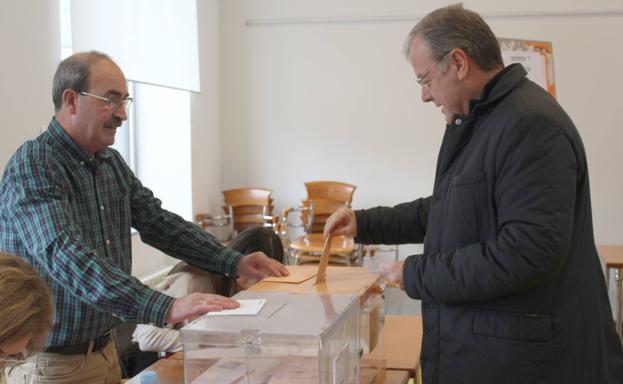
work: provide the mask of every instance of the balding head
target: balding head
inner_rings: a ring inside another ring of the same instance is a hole
[[[486,71],[504,67],[499,44],[491,29],[477,13],[463,8],[462,5],[453,5],[432,11],[418,22],[410,32],[404,44],[405,55],[409,58],[415,37],[420,35],[430,47],[432,56],[436,62],[443,64],[442,60],[448,52],[455,48],[461,49],[478,65],[481,70]],[[445,71],[442,64],[440,70]]]
[[[67,58],[60,63],[56,71],[53,81],[52,96],[55,109],[58,112],[62,106],[63,100],[63,92],[67,89],[71,89],[80,92],[87,91],[89,86],[90,72],[93,64],[101,60],[106,60],[115,63],[107,54],[95,51],[77,53]]]

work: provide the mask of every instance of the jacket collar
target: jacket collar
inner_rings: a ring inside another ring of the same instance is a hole
[[[496,105],[505,97],[516,88],[524,82],[527,74],[524,68],[519,64],[512,64],[502,70],[485,85],[481,94],[481,98],[477,100],[470,100],[470,109],[468,115],[464,115],[454,114],[452,123],[447,125],[438,159],[437,168],[437,174],[445,172],[466,143],[468,142],[473,132],[474,126],[480,115]]]
[[[476,100],[470,100],[470,115],[474,113],[478,113],[480,110],[487,109],[491,106],[498,103],[502,99],[509,93],[525,81],[527,73],[523,66],[520,64],[511,64],[502,70],[484,86],[480,99]]]

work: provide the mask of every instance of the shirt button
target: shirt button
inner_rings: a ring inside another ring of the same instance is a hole
[[[106,242],[107,245],[110,245],[110,240],[107,239]]]
[[[458,118],[457,118],[454,123],[456,124],[454,125],[461,125],[462,123],[462,119]]]
[[[104,205],[101,205],[100,208],[102,210],[104,210]]]
[[[80,164],[83,165],[84,165],[84,161],[81,161]]]

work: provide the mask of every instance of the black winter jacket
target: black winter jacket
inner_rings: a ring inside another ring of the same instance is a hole
[[[481,384],[528,383],[623,383],[623,351],[614,327],[603,274],[594,243],[586,156],[580,136],[569,117],[549,94],[526,78],[526,72],[519,64],[506,68],[487,85],[480,100],[472,102],[468,116],[454,116],[454,124],[447,126],[438,160],[433,196],[392,207],[380,207],[357,212],[358,241],[366,243],[424,243],[424,254],[407,257],[403,273],[405,289],[410,297],[422,300],[424,331],[421,360],[424,384],[476,383]]]

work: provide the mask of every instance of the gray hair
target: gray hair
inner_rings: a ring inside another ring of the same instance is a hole
[[[445,66],[447,62],[441,63],[444,57],[454,48],[460,48],[483,70],[487,71],[504,65],[498,41],[492,31],[479,14],[473,11],[464,9],[461,4],[437,9],[427,15],[418,22],[409,33],[404,45],[404,54],[409,57],[413,39],[419,34],[428,44],[433,57],[438,64]]]
[[[96,62],[100,60],[107,60],[114,63],[114,61],[106,54],[96,51],[85,52],[77,53],[61,61],[54,75],[52,91],[52,97],[54,105],[56,111],[60,110],[62,103],[62,98],[63,92],[67,89],[71,89],[77,92],[87,91],[89,84],[91,66]]]

